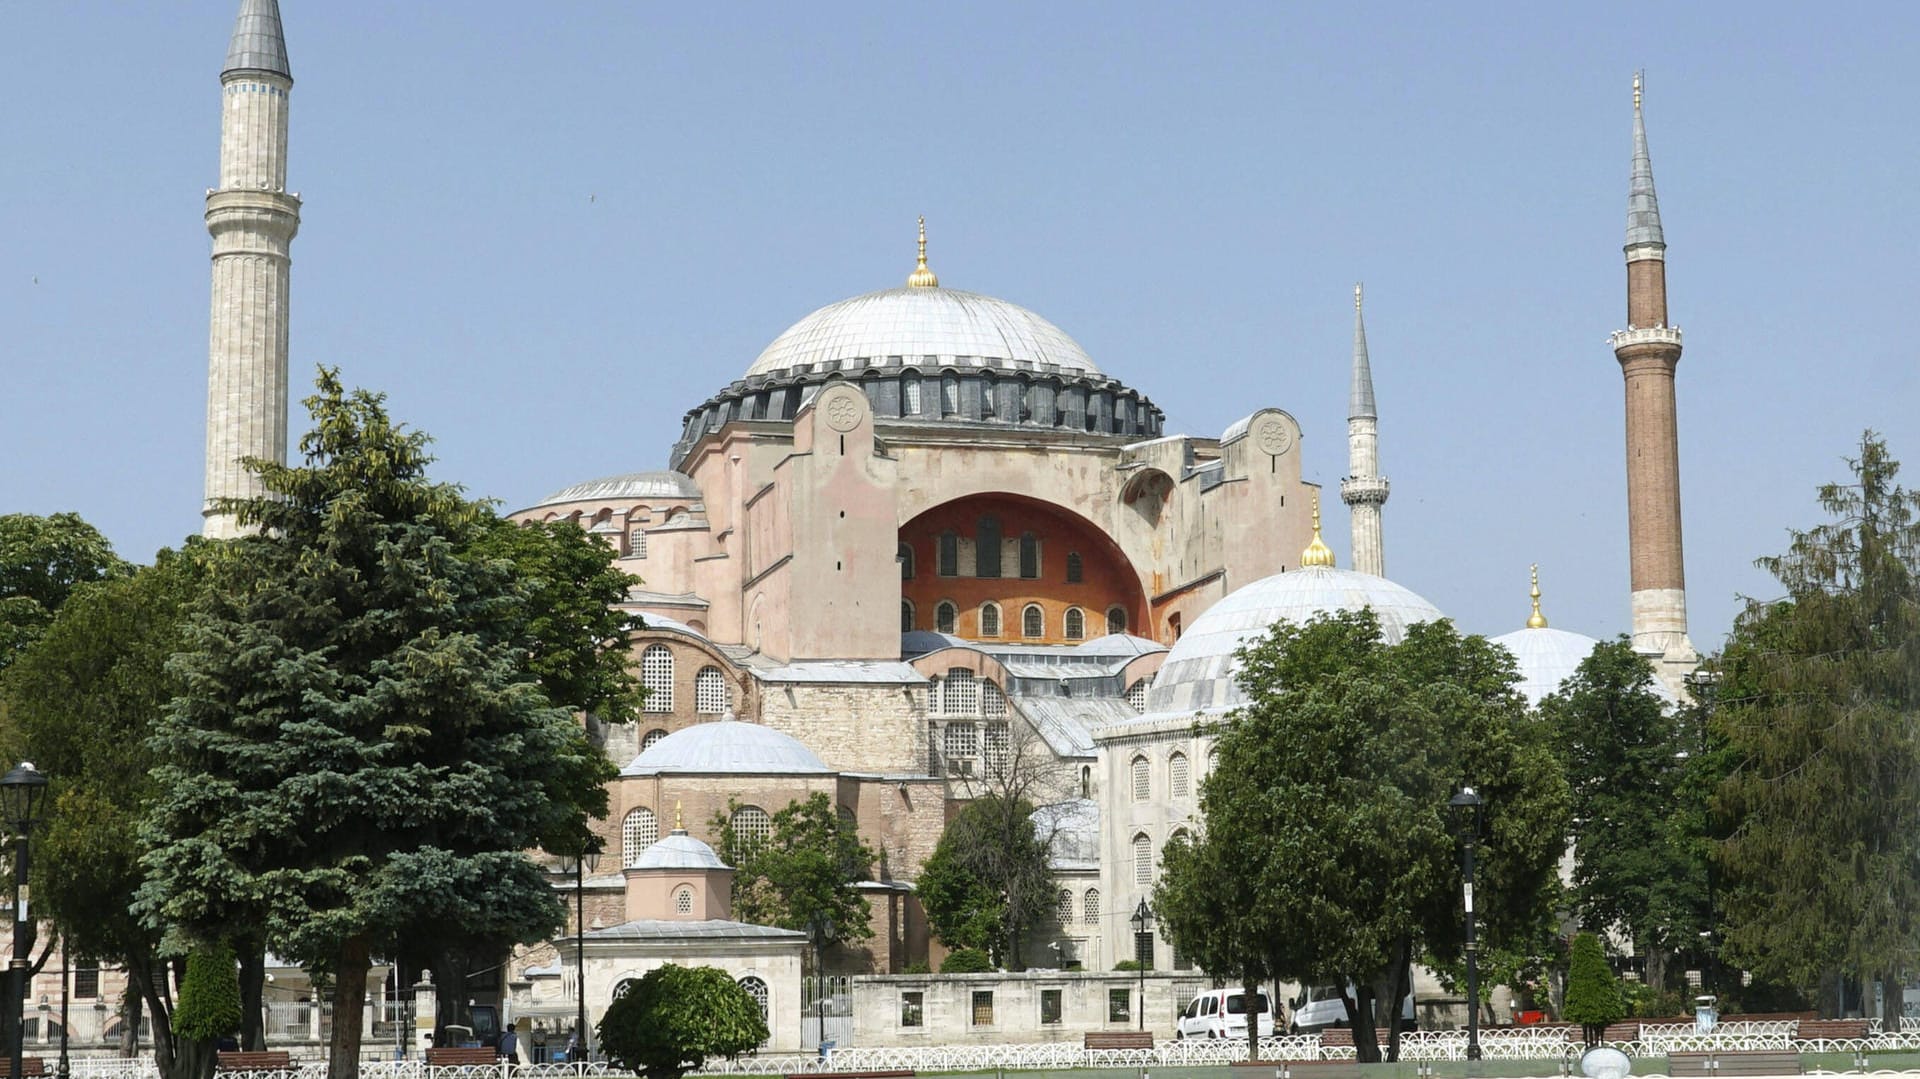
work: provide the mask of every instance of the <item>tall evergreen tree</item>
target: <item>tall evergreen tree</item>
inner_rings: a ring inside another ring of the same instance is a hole
[[[252,460],[268,495],[221,505],[252,533],[228,545],[191,610],[184,650],[171,666],[182,685],[152,736],[159,793],[147,819],[141,912],[181,942],[215,940],[239,925],[261,925],[274,951],[332,975],[334,1016],[328,1073],[335,1079],[357,1075],[367,968],[372,956],[396,951],[405,932],[435,918],[449,924],[483,919],[486,931],[534,940],[560,926],[563,914],[543,872],[522,852],[549,837],[580,834],[584,811],[605,812],[604,762],[571,714],[547,698],[520,642],[499,631],[526,600],[506,562],[463,558],[484,518],[454,487],[428,479],[425,436],[396,427],[377,394],[344,390],[335,370],[321,371],[298,466]]]
[[[1898,464],[1871,430],[1862,436],[1850,482],[1822,485],[1817,500],[1833,520],[1793,535],[1786,553],[1757,560],[1785,588],[1784,598],[1748,603],[1726,648],[1715,722],[1733,764],[1717,795],[1729,834],[1719,850],[1729,881],[1725,905],[1727,945],[1760,978],[1819,987],[1823,1011],[1838,1008],[1841,978],[1878,979],[1886,990],[1889,1014],[1900,1015],[1902,975],[1920,964],[1920,782],[1920,496],[1897,485]]]

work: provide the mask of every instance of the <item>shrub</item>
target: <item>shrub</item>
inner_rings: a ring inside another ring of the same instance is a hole
[[[929,963],[925,961],[917,961],[906,965],[903,969],[902,973],[911,975],[918,974],[927,974],[931,973],[931,968]]]
[[[1621,987],[1608,962],[1598,938],[1593,933],[1581,933],[1575,938],[1570,951],[1568,976],[1563,1015],[1565,1019],[1582,1025],[1585,1041],[1590,1046],[1598,1043],[1606,1026],[1625,1017],[1627,1010]]]
[[[1126,971],[1130,972],[1143,970],[1143,966],[1139,960],[1135,959],[1125,959],[1116,963],[1112,969],[1116,971]]]
[[[176,1007],[172,1019],[172,1029],[181,1036],[195,1041],[212,1042],[223,1036],[237,1032],[241,1028],[242,1012],[237,963],[233,950],[224,941],[193,950],[189,953]]]
[[[942,962],[940,970],[942,974],[982,973],[991,971],[995,969],[986,951],[975,948],[961,948],[950,952]]]
[[[711,1056],[733,1057],[758,1047],[769,1035],[757,1002],[724,971],[713,967],[685,967],[669,964],[653,970],[623,988],[608,1007],[597,1028],[602,1048],[612,1063],[652,1079],[677,1079],[689,1071],[699,1070]]]

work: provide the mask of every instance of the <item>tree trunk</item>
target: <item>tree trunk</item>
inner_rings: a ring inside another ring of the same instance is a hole
[[[167,964],[138,964],[127,972],[133,989],[138,989],[138,994],[129,991],[130,1003],[127,1028],[132,1032],[136,1053],[141,1002],[146,1006],[152,1027],[156,1067],[163,1076],[173,1077],[178,1066],[173,1036],[167,1018],[166,999],[164,995],[168,989],[165,980]]]
[[[139,1027],[143,1012],[142,1006],[143,994],[135,983],[137,966],[130,966],[128,972],[130,985],[123,993],[121,1004],[122,1021],[119,1051],[121,1057],[131,1059],[139,1054]]]
[[[472,959],[465,950],[456,946],[448,946],[436,952],[432,959],[432,964],[436,1009],[434,1044],[443,1046],[450,1044],[444,1033],[447,1025],[471,1026],[471,1018],[468,1008],[467,981]]]
[[[247,1051],[262,1051],[266,1050],[263,992],[265,976],[264,943],[257,941],[242,942],[239,951],[239,982],[241,998],[242,1023],[239,1040],[240,1047]]]
[[[1667,990],[1667,979],[1668,954],[1666,950],[1658,947],[1648,947],[1644,953],[1644,968],[1645,982],[1657,996]]]
[[[1383,984],[1386,1015],[1387,1040],[1385,1050],[1385,1061],[1398,1062],[1402,1027],[1401,1002],[1406,999],[1410,991],[1411,940],[1403,937],[1395,944],[1393,961],[1387,978]]]
[[[357,1079],[363,1028],[363,1011],[365,1002],[370,949],[368,941],[362,937],[352,937],[343,942],[336,967],[332,1003],[332,1026],[329,1040],[328,1079]]]
[[[1882,1019],[1882,1032],[1890,1034],[1898,1034],[1901,1030],[1904,1007],[1904,985],[1897,975],[1886,975],[1881,980],[1883,1000]]]
[[[1259,1061],[1259,1021],[1261,1013],[1256,1010],[1260,992],[1260,984],[1258,978],[1248,976],[1243,979],[1243,991],[1248,1021],[1248,1062]],[[1275,1002],[1269,1000],[1268,1005],[1270,1009],[1274,1007]]]
[[[1356,1053],[1356,1060],[1361,1063],[1377,1063],[1380,1059],[1380,1051],[1377,1039],[1373,1003],[1373,990],[1369,983],[1356,984],[1353,996],[1347,997],[1343,988],[1343,998],[1348,1010]]]
[[[211,1079],[214,1073],[218,1042],[196,1040],[181,1038],[171,1067],[162,1073],[168,1079]]]
[[[1840,1018],[1844,997],[1844,979],[1837,969],[1830,968],[1822,971],[1818,982],[1817,1010],[1822,1019]]]

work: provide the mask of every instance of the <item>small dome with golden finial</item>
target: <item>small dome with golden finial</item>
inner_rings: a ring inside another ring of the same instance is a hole
[[[938,278],[930,269],[927,262],[925,219],[921,215],[918,219],[918,260],[916,269],[912,272],[907,280],[907,288],[939,288]]]
[[[1335,556],[1331,549],[1324,544],[1321,535],[1319,496],[1317,490],[1313,497],[1312,522],[1313,532],[1312,541],[1302,553],[1300,563],[1302,568],[1325,567],[1330,568],[1335,567]]]

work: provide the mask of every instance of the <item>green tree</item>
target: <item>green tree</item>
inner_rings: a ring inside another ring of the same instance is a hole
[[[115,555],[109,542],[92,526],[75,513],[57,513],[46,517],[26,514],[0,515],[0,672],[10,665],[44,630],[75,589],[90,582],[125,576],[132,568]]]
[[[1738,618],[1720,665],[1723,675],[1713,724],[1727,741],[1728,773],[1716,795],[1727,837],[1718,850],[1730,886],[1724,892],[1726,946],[1762,980],[1818,987],[1821,1010],[1834,1015],[1843,978],[1878,979],[1886,991],[1889,1014],[1900,1014],[1902,974],[1920,965],[1920,924],[1910,914],[1920,907],[1920,783],[1920,582],[1919,496],[1896,483],[1899,466],[1880,437],[1868,431],[1850,465],[1851,481],[1821,486],[1817,500],[1832,520],[1792,534],[1786,553],[1757,561],[1786,591],[1782,599],[1751,602]]]
[[[1371,610],[1320,615],[1303,626],[1284,622],[1239,652],[1239,679],[1249,699],[1220,730],[1217,765],[1201,788],[1205,843],[1221,846],[1212,874],[1246,912],[1226,947],[1226,973],[1256,961],[1276,977],[1359,988],[1347,1004],[1360,1060],[1380,1059],[1372,1001],[1388,1001],[1387,1057],[1398,1056],[1399,1002],[1408,993],[1413,957],[1426,954],[1442,964],[1459,957],[1464,942],[1459,855],[1446,803],[1457,789],[1472,785],[1486,803],[1476,891],[1482,941],[1490,948],[1533,937],[1550,914],[1551,880],[1564,840],[1569,795],[1547,730],[1534,720],[1516,689],[1512,656],[1482,638],[1460,635],[1445,621],[1413,626],[1399,644],[1387,645]],[[1264,958],[1239,953],[1265,947]]]
[[[754,1049],[768,1038],[768,1028],[757,1001],[726,972],[712,967],[684,967],[668,964],[650,971],[618,992],[596,1028],[601,1046],[611,1063],[652,1079],[674,1079],[701,1068],[711,1057],[734,1057]]]
[[[484,517],[451,486],[428,480],[425,436],[393,425],[378,394],[344,391],[334,370],[323,370],[308,405],[316,426],[302,440],[302,465],[251,461],[268,495],[221,505],[252,533],[227,545],[190,608],[185,647],[169,668],[181,684],[151,739],[158,793],[144,823],[146,880],[137,897],[143,919],[178,940],[211,939],[236,926],[261,925],[272,949],[331,977],[334,1016],[328,1074],[345,1079],[357,1073],[367,969],[373,955],[398,952],[406,933],[428,924],[461,924],[485,937],[538,940],[560,925],[564,916],[542,870],[522,853],[547,838],[581,833],[584,811],[604,813],[604,761],[573,716],[547,699],[521,648],[501,631],[527,601],[505,561],[463,559]]]
[[[1050,838],[1041,836],[1035,826],[1032,803],[995,791],[969,801],[948,824],[915,885],[933,931],[947,946],[984,948],[1006,969],[1023,969],[1022,945],[1050,916],[1054,885],[1048,858]]]
[[[1622,930],[1647,961],[1646,982],[1657,989],[1666,989],[1666,960],[1675,951],[1693,949],[1705,922],[1705,869],[1700,857],[1698,803],[1683,807],[1682,799],[1701,794],[1699,785],[1685,783],[1687,765],[1699,746],[1686,714],[1669,708],[1655,690],[1653,669],[1624,636],[1595,646],[1559,691],[1540,702],[1541,720],[1560,737],[1575,819],[1572,907],[1581,924],[1599,931]]]
[[[1253,893],[1248,876],[1235,872],[1236,859],[1242,855],[1230,843],[1202,835],[1196,842],[1174,837],[1163,848],[1161,877],[1155,886],[1152,908],[1166,937],[1204,970],[1219,977],[1237,979],[1248,1000],[1255,999],[1272,974],[1273,950],[1266,934],[1271,927],[1259,920],[1259,897]],[[1248,1022],[1248,1060],[1259,1060],[1259,1022]],[[1230,829],[1228,837],[1245,838]]]
[[[772,816],[770,837],[758,843],[743,842],[730,823],[739,803],[730,800],[728,813],[716,814],[713,824],[721,839],[721,859],[736,868],[732,894],[733,913],[744,921],[813,933],[824,929],[823,945],[862,941],[872,937],[870,905],[853,885],[871,878],[874,852],[860,840],[854,820],[841,817],[824,792],[814,792],[806,799],[790,803]]]
[[[173,1024],[181,1044],[181,1058],[187,1063],[174,1073],[180,1079],[206,1079],[213,1074],[218,1040],[241,1030],[242,1011],[237,962],[232,948],[223,941],[196,948],[187,957]]]
[[[1568,976],[1563,1017],[1582,1026],[1585,1043],[1589,1046],[1599,1044],[1607,1025],[1625,1018],[1627,1010],[1620,984],[1609,965],[1598,937],[1590,932],[1582,932],[1575,937],[1570,950]]]
[[[998,893],[968,865],[953,846],[942,850],[939,846],[923,865],[915,887],[933,934],[950,949],[974,951],[984,956],[999,939],[1002,931],[1005,905]]]

